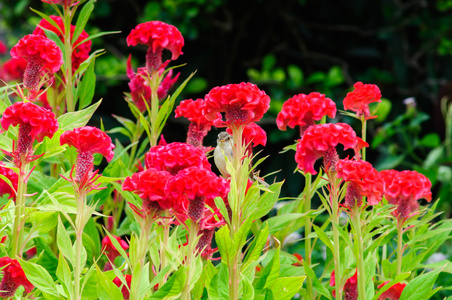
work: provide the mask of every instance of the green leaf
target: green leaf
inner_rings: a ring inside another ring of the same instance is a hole
[[[246,242],[249,231],[253,221],[251,218],[249,218],[245,220],[245,221],[240,227],[238,231],[234,234],[233,239],[233,245],[237,248],[232,250],[235,251],[235,253],[240,253],[243,246]]]
[[[268,224],[270,230],[270,234],[274,234],[279,231],[283,229],[289,224],[293,221],[298,219],[306,215],[307,214],[297,213],[291,213],[287,214],[273,217],[269,218],[264,222]]]
[[[69,235],[66,230],[66,229],[61,220],[62,219],[58,217],[58,221],[57,240],[57,244],[60,251],[69,261],[73,267],[75,264],[75,253],[73,249],[71,239],[70,240]]]
[[[38,259],[33,261],[34,262],[41,266],[49,272],[53,279],[56,279],[56,272],[58,261],[58,259],[48,244],[48,241],[41,237],[38,237],[34,239],[37,252],[38,256],[39,254]]]
[[[159,290],[147,299],[161,299],[178,296],[182,291],[185,284],[186,279],[187,275],[187,268],[183,266],[175,272],[163,286],[159,288]]]
[[[379,289],[377,294],[372,298],[372,300],[376,300],[387,290],[394,285],[409,277],[411,273],[409,272],[405,273],[402,273],[398,275],[391,281],[386,284],[381,288]]]
[[[92,1],[87,2],[81,10],[76,23],[72,39],[72,44],[74,44],[77,40],[84,29],[92,11],[93,11],[94,7],[94,0],[90,0]]]
[[[96,38],[102,36],[106,35],[113,34],[121,33],[121,31],[110,31],[106,32],[101,32],[94,34],[90,35],[89,37],[79,42],[72,47],[75,48],[84,43],[88,41]]]
[[[59,297],[60,296],[58,292],[57,287],[53,279],[50,275],[44,268],[39,265],[29,262],[19,258],[20,265],[25,273],[28,280],[36,287],[43,292],[49,294],[53,296]]]
[[[256,284],[255,287],[258,292],[262,294],[263,290],[271,288],[275,282],[279,275],[280,267],[280,248],[278,247],[274,253],[273,257],[272,257],[270,262],[267,265],[263,271]]]
[[[84,108],[91,103],[94,96],[96,81],[96,76],[94,70],[95,60],[93,60],[88,67],[84,75],[79,87],[77,87],[77,93],[76,91],[77,96],[76,99],[80,98],[79,106],[79,110]]]
[[[242,275],[241,276],[241,280],[243,284],[243,292],[242,299],[254,299],[254,294],[255,294],[253,285],[252,284],[248,278]]]
[[[304,280],[305,280],[306,276],[299,276],[297,277],[288,277],[278,278],[274,284],[271,288],[273,295],[277,295],[276,299],[281,300],[289,300],[298,293],[303,284]]]
[[[119,287],[114,284],[112,280],[105,275],[99,268],[100,267],[96,266],[97,275],[98,279],[97,281],[98,285],[98,289],[97,290],[99,299],[102,300],[123,300],[124,298]]]
[[[255,237],[251,246],[251,247],[246,256],[244,262],[252,261],[256,261],[259,258],[266,243],[269,235],[269,231],[268,224],[264,223],[263,227],[259,232],[258,236]]]
[[[218,230],[215,234],[215,240],[219,249],[221,257],[222,257],[222,261],[225,261],[229,263],[231,262],[232,258],[235,253],[234,249],[238,249],[237,248],[233,241],[231,241],[230,236],[230,232],[226,225],[224,226]]]
[[[58,265],[57,269],[56,274],[65,291],[67,295],[71,295],[73,289],[71,272],[70,268],[66,260],[62,254],[59,255]],[[72,297],[67,297],[70,298]]]
[[[64,114],[58,118],[59,128],[65,131],[80,127],[85,126],[91,118],[94,113],[99,106],[103,100],[99,100],[98,102],[82,110],[74,112],[69,112]]]
[[[229,300],[229,277],[228,266],[222,262],[218,266],[218,273],[214,275],[210,283],[207,287],[208,293],[208,299],[217,300]]]
[[[339,247],[339,245],[333,245],[331,241],[323,230],[322,230],[317,226],[313,224],[313,228],[315,231],[320,240],[334,253],[334,246]]]
[[[417,277],[407,284],[403,291],[401,295],[400,300],[422,300],[429,299],[432,295],[432,289],[440,272],[441,272],[443,268],[440,268],[424,274]]]
[[[281,189],[282,185],[285,182],[280,182],[272,184],[267,189],[271,191],[270,192],[266,192],[260,197],[256,203],[256,209],[252,215],[251,218],[253,220],[259,219],[267,215],[274,206],[277,201],[280,194]]]
[[[58,216],[57,213],[53,212],[48,212],[36,211],[29,214],[31,223],[32,221],[33,229],[43,233],[47,233],[51,230],[54,229],[57,224],[58,220]]]
[[[312,279],[314,288],[317,292],[329,299],[331,300],[332,298],[330,291],[324,286],[321,283],[317,277],[314,272],[310,267],[310,266],[303,261],[303,265],[306,273],[308,277]]]

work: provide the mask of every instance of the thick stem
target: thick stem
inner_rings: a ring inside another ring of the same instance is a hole
[[[396,275],[398,275],[400,274],[402,269],[403,249],[403,222],[399,219],[398,218],[397,225],[397,271]]]
[[[85,219],[84,216],[86,210],[85,207],[86,194],[83,192],[78,195],[77,204],[77,212],[75,226],[76,235],[75,246],[75,260],[76,260],[74,268],[74,288],[73,286],[74,298],[77,300],[81,299],[80,281],[81,277],[81,273],[83,266],[81,266],[81,258],[83,243],[83,230],[85,225],[83,220]]]
[[[181,299],[186,300],[190,300],[191,298],[190,293],[191,271],[190,271],[196,248],[196,240],[198,232],[198,223],[192,220],[190,220],[189,225],[189,232],[188,239],[186,264],[187,268],[187,279],[182,291]]]
[[[132,138],[131,143],[133,144],[132,146],[131,153],[129,159],[128,169],[131,170],[134,165],[135,160],[135,156],[138,148],[138,141],[140,140],[141,136],[141,123],[139,119],[138,119],[136,124],[135,131]]]
[[[367,121],[364,116],[361,117],[362,127],[362,137],[361,137],[364,142],[366,142],[366,134],[367,128],[366,130],[367,125]],[[362,160],[365,161],[366,159],[366,147],[363,147],[361,150],[362,154],[361,152]]]
[[[312,265],[311,264],[311,240],[308,236],[310,235],[312,229],[311,226],[311,222],[310,218],[306,216],[305,219],[305,261],[308,266]],[[312,176],[310,173],[306,173],[305,178],[306,185],[304,195],[304,208],[303,212],[308,213],[311,209],[311,184]],[[313,290],[313,282],[311,277],[307,277],[306,285],[307,293],[307,299],[314,299]]]
[[[15,215],[13,227],[13,238],[12,245],[11,254],[13,258],[17,256],[22,258],[22,254],[20,250],[23,238],[23,221],[25,209],[25,195],[27,190],[27,186],[26,177],[28,173],[29,168],[29,164],[22,163],[19,173],[18,180],[18,184],[15,205]]]
[[[152,147],[157,145],[158,135],[158,126],[157,121],[159,110],[159,100],[157,90],[158,92],[159,80],[159,76],[158,71],[155,71],[151,73],[151,83],[150,81],[151,92],[151,138],[150,142]]]
[[[64,46],[65,56],[66,60],[64,66],[66,66],[65,73],[65,91],[67,111],[72,113],[75,109],[75,106],[73,94],[73,85],[72,62],[72,46],[70,25],[72,17],[71,14],[71,10],[69,6],[64,6]]]
[[[168,242],[170,229],[170,224],[167,224],[166,220],[169,218],[169,211],[165,209],[165,215],[163,219],[162,217],[162,227],[163,225],[162,237],[160,243],[160,270],[162,270],[166,267],[167,263],[167,259],[165,250],[168,246]],[[163,286],[166,282],[169,274],[168,274],[164,276],[159,284],[159,287]]]
[[[333,237],[334,249],[333,253],[334,259],[334,266],[336,282],[335,288],[336,290],[336,300],[342,300],[342,292],[343,288],[341,284],[342,280],[342,275],[340,263],[340,251],[339,232],[337,226],[339,226],[339,209],[338,188],[339,188],[335,172],[329,172],[329,177],[331,189],[331,195],[332,217],[332,223],[338,225],[333,227]]]
[[[361,227],[361,214],[360,209],[358,205],[354,205],[353,210],[352,216],[351,216],[355,233],[355,242],[358,247],[358,252],[356,256],[358,271],[357,275],[358,281],[358,299],[366,299],[365,280],[365,270],[363,252],[363,241]]]

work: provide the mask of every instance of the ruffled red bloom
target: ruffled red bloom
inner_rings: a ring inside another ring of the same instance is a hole
[[[11,126],[19,126],[19,133],[17,147],[17,151],[13,150],[13,155],[17,160],[19,154],[32,154],[32,146],[34,139],[41,143],[45,136],[52,138],[53,134],[58,130],[58,123],[53,112],[38,106],[30,102],[25,103],[21,102],[17,102],[8,107],[3,114],[1,121],[2,129],[7,130]]]
[[[39,77],[41,70],[44,69],[54,73],[58,71],[63,63],[62,53],[59,47],[54,42],[47,38],[40,35],[29,34],[24,37],[11,49],[10,53],[13,58],[24,58],[28,63],[24,75],[24,86],[35,92],[38,89]]]
[[[0,54],[3,54],[7,52],[7,48],[5,44],[1,41],[0,42]]]
[[[85,42],[81,44],[78,44],[90,36],[83,30],[77,40],[73,43],[72,56],[72,69],[74,73],[77,70],[82,62],[83,62],[89,57],[89,53],[91,49],[91,40]],[[47,36],[42,28],[50,30],[57,34],[60,40],[64,42],[64,24],[61,17],[51,15],[50,18],[58,24],[58,28],[56,28],[43,18],[38,25],[38,26],[33,32],[33,34]],[[71,24],[70,30],[72,39],[75,28],[75,26]]]
[[[206,116],[209,120],[213,120],[217,118],[217,113],[225,113],[225,119],[222,124],[231,127],[235,127],[259,121],[263,116],[265,112],[269,109],[270,103],[270,97],[265,92],[261,90],[255,85],[251,83],[245,83],[243,82],[239,84],[231,84],[214,88],[205,96],[206,106]]]
[[[278,115],[276,121],[278,128],[285,131],[287,126],[291,128],[295,128],[295,126],[300,126],[300,135],[302,135],[307,128],[315,124],[315,122],[320,120],[327,115],[331,118],[334,118],[337,110],[336,105],[330,98],[326,98],[325,95],[317,92],[313,92],[308,95],[303,94],[299,94],[287,100],[283,105],[281,111]]]
[[[242,135],[243,139],[245,145],[249,145],[255,148],[258,144],[259,145],[265,146],[267,141],[267,135],[265,131],[258,125],[255,123],[250,123],[244,127]],[[227,131],[231,136],[232,134],[232,129],[228,128],[227,127]]]
[[[388,300],[386,299],[393,300],[399,300],[403,291],[406,286],[406,283],[396,283],[396,284],[392,286],[381,295],[378,299],[379,300]],[[384,286],[390,282],[391,281],[386,281],[378,286],[378,289],[380,289]]]
[[[145,216],[167,209],[172,208],[176,203],[169,198],[165,190],[166,183],[173,177],[168,171],[159,171],[153,167],[140,172],[136,173],[124,180],[123,186],[123,190],[135,192],[137,194],[143,199],[143,206],[142,210]]]
[[[127,37],[127,46],[135,46],[139,44],[143,44],[149,47],[146,57],[146,66],[149,72],[152,73],[162,67],[162,53],[164,48],[172,52],[171,60],[176,60],[182,53],[182,48],[184,45],[184,40],[182,35],[176,27],[160,21],[151,21],[139,24],[130,32],[130,33]]]
[[[416,211],[419,207],[417,200],[424,199],[430,202],[432,197],[430,180],[425,176],[415,171],[403,171],[399,172],[394,170],[387,170],[379,172],[385,182],[386,189],[385,196],[389,203],[397,206],[396,210],[392,213],[400,219],[405,219],[412,213]]]
[[[8,198],[14,198],[17,190],[18,180],[18,175],[11,168],[7,168],[3,162],[0,162],[0,174],[4,176],[10,180],[12,185],[13,185],[14,189],[2,179],[0,179],[0,195],[2,196],[6,194],[10,194]]]
[[[354,90],[351,92],[349,92],[343,101],[345,111],[346,110],[351,110],[355,112],[359,117],[363,116],[366,118],[370,117],[369,104],[375,102],[381,102],[381,94],[380,90],[377,85],[371,84],[363,84],[362,82],[358,82],[354,84]]]
[[[205,203],[210,203],[211,206],[215,197],[225,197],[229,190],[229,183],[223,178],[217,176],[216,174],[209,170],[196,167],[190,167],[181,171],[169,181],[166,187],[166,192],[176,198],[185,198],[189,201],[187,212],[188,217],[193,220],[196,221],[200,220],[204,213]]]
[[[211,170],[211,166],[203,150],[201,149],[185,143],[174,142],[163,146],[153,146],[145,156],[145,164],[146,168],[154,168],[160,171],[168,171],[170,174],[175,175],[182,170],[192,166],[209,170]]]
[[[112,263],[114,261],[116,257],[120,256],[120,252],[116,249],[109,236],[108,235],[103,238],[102,243],[102,250],[107,253],[107,256]],[[119,243],[121,247],[124,250],[128,250],[129,246],[126,241],[122,240],[121,238],[117,236],[113,236]]]
[[[377,205],[382,198],[385,190],[384,182],[379,173],[370,163],[360,160],[354,160],[344,159],[337,162],[336,167],[338,177],[349,183],[347,189],[345,200],[345,206],[351,209],[356,204],[359,208],[361,205],[362,197],[367,197],[367,204],[372,205]]]
[[[27,65],[27,61],[25,59],[21,58],[11,58],[11,59],[3,63],[3,64],[0,68],[0,80],[2,80],[6,82],[22,80],[24,75],[25,70]]]
[[[79,3],[79,1],[75,0],[41,0],[42,2],[50,4],[59,4],[66,7],[75,5]]]
[[[346,284],[345,282],[343,290],[344,294],[344,299],[347,300],[357,300],[358,298],[358,288],[357,273],[357,269],[355,273],[352,277],[351,277],[347,279]],[[335,271],[333,271],[331,275],[330,282],[330,286],[335,286]],[[332,293],[334,298],[336,294],[334,289]]]
[[[26,293],[30,293],[34,287],[32,283],[27,279],[24,272],[22,268],[17,260],[6,257],[2,257],[0,260],[0,269],[2,267],[3,277],[0,283],[0,296],[5,298],[13,296],[19,286],[24,286]]]
[[[127,286],[123,285],[122,281],[117,277],[113,280],[113,283],[119,287],[123,286],[122,287],[121,292],[122,292],[124,299],[125,300],[129,300],[130,294],[130,289],[131,285],[132,275],[124,275],[124,278],[126,282]]]
[[[127,62],[127,74],[130,80],[128,84],[131,91],[131,96],[132,100],[140,111],[142,112],[146,111],[146,106],[145,101],[150,108],[151,105],[151,94],[152,92],[147,80],[148,75],[148,71],[144,68],[138,68],[137,75],[132,68],[131,63],[131,55]],[[171,89],[179,77],[180,73],[178,73],[172,78],[173,73],[171,69],[165,76],[159,86],[157,91],[157,95],[160,100],[165,99],[167,97],[169,89]],[[163,74],[163,69],[158,73]]]
[[[313,125],[306,130],[296,149],[295,159],[299,168],[303,171],[314,175],[317,173],[314,169],[314,165],[316,160],[324,156],[324,165],[326,170],[334,170],[338,159],[335,148],[338,144],[342,144],[345,149],[354,149],[358,142],[356,134],[348,124],[342,123],[338,123],[336,124],[329,124]]]
[[[115,146],[111,142],[111,138],[105,133],[96,127],[84,126],[85,127],[76,128],[72,130],[65,131],[60,137],[60,144],[62,145],[66,144],[76,148],[78,152],[76,174],[76,182],[80,184],[83,178],[87,179],[92,170],[93,164],[93,154],[98,153],[106,157],[107,161],[111,161],[114,155],[113,150]]]

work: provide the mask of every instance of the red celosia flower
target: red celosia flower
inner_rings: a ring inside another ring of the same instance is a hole
[[[259,145],[265,146],[267,141],[267,135],[265,131],[258,125],[255,123],[252,123],[248,124],[244,127],[242,135],[243,139],[245,145],[249,145],[250,146],[255,147]],[[232,135],[232,129],[228,128],[227,127],[227,132]]]
[[[336,124],[329,124],[313,125],[306,130],[296,149],[295,159],[298,164],[298,167],[303,171],[314,175],[317,173],[314,169],[314,164],[316,160],[323,156],[324,156],[324,166],[327,171],[332,170],[334,171],[338,159],[335,147],[339,144],[343,145],[344,149],[355,148],[357,141],[356,133],[353,130],[348,124],[342,123],[338,123]]]
[[[3,63],[3,64],[0,68],[0,80],[2,80],[6,82],[22,80],[23,79],[25,70],[27,65],[27,61],[25,59],[21,58],[11,58],[11,59]]]
[[[120,255],[119,251],[116,249],[109,236],[108,235],[103,238],[102,243],[102,250],[107,253],[107,255],[108,259],[112,262],[114,262],[115,258]],[[126,241],[122,240],[121,238],[117,236],[113,236],[119,243],[121,247],[124,250],[128,250],[129,246]]]
[[[2,267],[3,277],[0,283],[0,296],[5,298],[13,296],[19,286],[23,286],[28,294],[33,290],[34,286],[26,277],[24,272],[22,268],[17,260],[6,257],[2,257],[0,260],[0,269]]]
[[[11,49],[10,53],[13,58],[24,58],[28,63],[24,75],[24,86],[32,91],[38,91],[39,76],[42,69],[44,69],[54,73],[58,71],[63,63],[61,50],[54,42],[47,38],[40,35],[29,34],[24,37]]]
[[[385,196],[389,203],[397,206],[397,207],[393,214],[401,219],[407,218],[410,214],[418,209],[419,205],[417,201],[418,200],[423,198],[430,202],[432,197],[430,180],[425,176],[415,171],[403,171],[399,172],[394,170],[387,170],[379,172],[385,182],[386,189]]]
[[[231,127],[245,125],[250,123],[259,121],[263,116],[265,112],[269,109],[270,101],[270,97],[265,92],[261,90],[255,85],[251,83],[245,83],[243,82],[239,84],[231,84],[214,88],[205,96],[206,106],[206,117],[211,120],[217,119],[217,113],[225,113],[225,118],[224,125]]]
[[[149,46],[146,57],[146,66],[150,74],[158,70],[162,67],[162,53],[164,48],[172,52],[171,60],[176,60],[182,53],[182,48],[184,44],[184,40],[182,35],[176,27],[159,21],[151,21],[137,25],[130,33],[127,38],[127,42],[128,46],[135,46],[139,44],[143,44]]]
[[[352,277],[348,278],[343,288],[343,292],[344,298],[346,300],[357,300],[358,298],[358,293],[357,270],[354,275]],[[331,275],[330,282],[330,286],[335,286],[335,271],[333,271]],[[335,298],[335,290],[333,290],[333,295]]]
[[[393,300],[399,300],[403,291],[406,286],[406,283],[396,283],[396,284],[392,286],[387,290],[383,293],[381,295],[378,299],[379,300],[388,300],[386,299]],[[378,286],[378,289],[380,289],[388,283],[390,281],[386,281]]]
[[[73,43],[72,56],[72,69],[74,73],[77,70],[82,62],[83,62],[89,57],[89,53],[91,49],[91,40],[85,42],[81,44],[78,44],[90,36],[83,30],[77,40]],[[50,18],[58,24],[58,28],[56,28],[43,18],[38,25],[38,27],[32,33],[38,35],[46,36],[44,31],[42,28],[50,30],[57,34],[57,35],[64,43],[64,24],[60,16],[50,16]],[[70,30],[72,39],[75,28],[75,26],[71,24]]]
[[[229,183],[223,178],[218,177],[216,174],[209,170],[196,167],[190,167],[181,171],[170,180],[168,182],[166,188],[166,192],[176,198],[186,198],[189,202],[187,210],[187,214],[189,218],[195,221],[200,220],[203,215],[206,202],[212,203],[214,198],[219,197],[225,197],[229,190]]]
[[[50,4],[59,4],[66,7],[75,5],[79,3],[79,1],[75,0],[41,0],[42,2]]]
[[[330,99],[325,97],[325,95],[317,92],[313,92],[308,95],[303,94],[299,94],[287,100],[283,105],[281,111],[278,115],[276,121],[277,125],[280,130],[286,130],[286,127],[294,128],[296,126],[300,126],[300,135],[302,136],[305,130],[310,126],[314,125],[316,120],[317,122],[327,115],[331,118],[335,117],[337,109],[335,103]]]
[[[145,101],[150,108],[151,104],[151,92],[152,92],[147,79],[148,73],[146,68],[138,68],[138,72],[136,75],[134,72],[131,65],[131,55],[127,62],[127,74],[130,80],[129,84],[128,84],[131,91],[131,96],[132,100],[140,111],[142,112],[146,111],[146,106]],[[157,91],[157,95],[160,101],[161,100],[166,98],[169,90],[175,83],[179,77],[180,73],[178,73],[172,78],[173,73],[171,69],[165,76],[159,86]],[[164,71],[162,68],[159,73],[162,75]]]
[[[142,200],[143,198],[143,205],[142,210],[145,216],[157,213],[162,210],[171,208],[178,203],[174,203],[164,190],[167,183],[173,176],[167,171],[159,171],[153,167],[140,172],[136,173],[124,180],[123,186],[123,190],[128,191],[132,191],[139,195]]]
[[[370,117],[369,104],[375,102],[381,102],[381,94],[380,90],[377,85],[371,84],[363,84],[362,82],[358,82],[354,84],[354,90],[351,92],[349,92],[343,101],[345,111],[346,110],[350,110],[355,111],[358,117],[364,116],[367,120]]]
[[[68,144],[68,145],[76,148],[78,153],[77,161],[76,176],[75,181],[79,184],[88,179],[92,170],[93,164],[93,154],[98,153],[106,157],[107,161],[111,161],[114,155],[113,150],[115,146],[111,143],[111,139],[108,135],[97,128],[89,126],[85,126],[64,132],[60,137],[60,145]]]
[[[20,155],[25,155],[30,162],[30,158],[33,151],[32,146],[34,139],[41,143],[45,136],[51,138],[58,128],[58,123],[53,112],[38,106],[30,102],[25,103],[21,102],[17,102],[8,107],[3,114],[1,121],[2,128],[6,130],[11,126],[19,126],[19,133],[17,145],[17,151],[13,150],[12,156],[14,157],[17,166],[20,160]]]
[[[0,162],[0,174],[4,176],[10,180],[12,185],[13,185],[14,189],[2,179],[0,179],[0,195],[2,196],[6,194],[10,194],[8,198],[14,198],[17,190],[18,180],[18,175],[11,168],[7,168],[3,162]]]
[[[292,264],[294,266],[302,266],[303,259],[301,255],[297,253],[292,254],[296,257],[297,260],[298,261]]]
[[[201,149],[185,143],[174,142],[163,146],[153,146],[145,156],[145,166],[148,168],[155,168],[161,171],[167,171],[173,175],[175,175],[182,170],[192,166],[205,169],[210,170],[211,166],[203,150]]]
[[[126,282],[127,286],[125,284],[124,286],[122,282],[117,276],[113,281],[113,283],[119,287],[123,286],[122,287],[121,292],[122,292],[124,299],[125,300],[129,300],[130,294],[130,289],[131,285],[132,275],[124,275],[124,278]]]
[[[345,200],[345,207],[350,209],[354,207],[356,202],[357,207],[361,207],[362,197],[367,197],[367,203],[370,205],[377,205],[382,198],[385,190],[384,182],[379,173],[370,163],[360,160],[356,160],[342,159],[344,160],[339,160],[336,166],[338,177],[343,179],[348,185]]]
[[[5,44],[1,41],[0,42],[0,54],[3,54],[7,52],[7,48]]]

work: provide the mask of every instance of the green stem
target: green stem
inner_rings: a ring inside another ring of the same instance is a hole
[[[311,240],[308,236],[310,235],[312,228],[311,222],[310,218],[306,216],[305,219],[305,260],[307,265],[311,266],[311,250],[312,252],[311,245]],[[306,183],[304,195],[304,213],[308,213],[311,209],[311,184],[312,176],[310,173],[306,173],[305,178]],[[313,282],[311,277],[307,277],[306,288],[307,286],[307,299],[314,299],[313,290]]]
[[[15,215],[13,227],[13,237],[11,253],[12,257],[22,257],[22,254],[20,250],[23,238],[23,226],[22,226],[25,210],[25,196],[27,189],[27,183],[25,179],[28,173],[29,167],[28,163],[22,162],[22,166],[19,171],[17,193],[16,198]]]
[[[73,112],[75,109],[73,93],[73,85],[72,62],[72,46],[70,25],[72,19],[71,14],[71,10],[69,6],[67,8],[65,5],[64,10],[64,46],[65,56],[66,60],[64,66],[66,66],[65,75],[66,75],[65,82],[65,86],[67,109],[68,112]]]
[[[129,160],[128,169],[131,170],[133,166],[135,161],[135,157],[138,147],[138,141],[140,140],[141,136],[141,123],[139,119],[137,120],[136,129],[133,135],[131,143],[133,144],[132,147],[130,156]]]
[[[166,221],[169,216],[169,212],[165,210],[165,215],[162,221],[163,230],[162,235],[162,239],[160,243],[160,270],[162,270],[166,267],[167,263],[167,259],[165,250],[168,246],[168,240],[169,236],[170,226]],[[169,274],[168,274],[164,276],[159,284],[160,287],[164,285],[165,284]]]
[[[365,143],[366,141],[367,121],[364,116],[361,117],[362,127],[362,139]],[[366,159],[366,147],[364,147],[361,149],[362,153],[361,151],[362,160],[365,161]]]
[[[189,232],[187,250],[188,251],[187,256],[186,262],[187,270],[187,278],[186,282],[182,291],[181,299],[186,300],[190,300],[191,298],[190,293],[190,289],[191,275],[190,277],[191,271],[192,263],[195,252],[197,234],[198,232],[198,223],[192,220],[190,220],[189,225]]]
[[[151,139],[150,143],[152,147],[157,145],[158,135],[158,126],[157,121],[159,110],[159,101],[157,91],[158,91],[159,81],[159,76],[158,71],[154,71],[151,75],[150,81],[151,93]]]
[[[398,219],[397,224],[397,271],[396,275],[399,275],[401,272],[402,267],[403,251],[403,222]]]
[[[330,172],[328,177],[330,181],[331,187],[331,194],[332,216],[332,223],[336,224],[337,226],[333,226],[333,237],[334,249],[333,253],[334,259],[334,266],[336,282],[335,286],[336,294],[336,300],[342,300],[342,291],[343,287],[341,285],[342,280],[342,276],[340,262],[340,251],[339,232],[337,227],[339,224],[339,210],[338,183],[336,177],[336,172]]]
[[[81,266],[81,258],[83,243],[83,231],[85,224],[84,219],[86,218],[84,217],[86,210],[86,203],[85,205],[86,198],[86,194],[83,192],[79,194],[77,190],[76,193],[78,194],[77,201],[77,212],[75,226],[76,235],[75,246],[75,258],[76,260],[74,268],[74,298],[77,300],[81,299],[80,281],[81,277],[81,273],[83,266]]]
[[[357,276],[358,280],[358,299],[366,299],[365,280],[365,270],[363,252],[363,242],[361,226],[361,215],[360,208],[355,204],[352,211],[352,217],[351,215],[353,225],[355,232],[355,243],[357,244],[358,252],[356,255],[357,264],[358,272]]]

